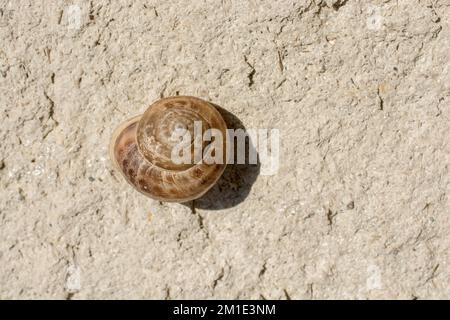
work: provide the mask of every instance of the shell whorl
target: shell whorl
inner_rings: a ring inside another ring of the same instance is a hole
[[[211,128],[220,130],[224,139],[222,147],[224,155],[226,151],[225,141],[226,133],[226,124],[219,112],[209,103],[200,99],[192,97],[181,96],[162,99],[151,105],[143,115],[129,120],[123,124],[117,129],[112,141],[110,152],[115,165],[130,184],[140,192],[154,199],[163,201],[184,202],[198,198],[208,191],[220,177],[225,169],[226,163],[220,164],[207,164],[203,162],[186,164],[176,164],[171,161],[172,148],[180,141],[173,139],[173,132],[180,129],[189,131],[191,138],[191,147],[194,143],[194,121],[201,121],[202,127],[202,133]],[[200,142],[204,150],[206,142]]]

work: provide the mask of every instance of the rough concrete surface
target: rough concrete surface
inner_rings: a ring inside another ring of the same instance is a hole
[[[353,0],[236,0],[64,1],[0,0],[0,185],[0,298],[114,299],[123,298],[175,299],[179,298],[324,299],[344,298],[359,299],[413,299],[450,298],[450,120],[450,0],[357,1]],[[151,201],[129,187],[113,169],[107,153],[113,130],[124,120],[142,112],[156,99],[177,94],[191,95],[212,101],[233,114],[247,128],[279,128],[281,135],[280,171],[274,176],[256,176],[253,184],[243,171],[222,183],[222,187],[249,194],[229,205],[226,192],[215,191],[215,201],[224,205],[214,210],[199,207],[194,215],[188,206]]]

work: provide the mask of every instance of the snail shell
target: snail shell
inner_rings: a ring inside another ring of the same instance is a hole
[[[171,152],[176,143],[180,143],[171,138],[174,131],[181,128],[190,132],[191,136],[191,148],[194,144],[194,121],[202,121],[202,134],[208,129],[219,129],[223,136],[222,154],[226,155],[226,135],[227,126],[221,115],[213,105],[198,98],[185,96],[178,96],[159,100],[151,105],[142,116],[135,117],[127,121],[118,127],[113,135],[110,147],[110,156],[116,168],[133,187],[140,192],[156,200],[172,202],[184,202],[196,199],[202,196],[215,184],[222,174],[226,166],[225,158],[221,163],[208,164],[204,161],[188,164],[177,164],[171,161]],[[203,151],[209,142],[202,142]]]

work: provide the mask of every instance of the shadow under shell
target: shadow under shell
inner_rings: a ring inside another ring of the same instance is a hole
[[[247,138],[246,143],[246,151],[245,164],[229,164],[216,184],[204,195],[198,199],[194,200],[194,204],[188,202],[184,204],[194,209],[195,208],[210,210],[219,210],[233,207],[244,201],[250,193],[252,186],[256,180],[260,172],[260,165],[259,158],[257,164],[249,164],[249,150],[256,152],[255,147],[251,141]],[[241,129],[246,130],[243,124],[236,116],[217,105],[212,104],[221,114],[227,125],[228,129]]]

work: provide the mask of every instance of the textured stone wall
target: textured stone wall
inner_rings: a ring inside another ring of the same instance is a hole
[[[450,298],[450,120],[450,0],[409,1],[304,0],[110,1],[0,0],[0,299],[21,298],[248,298],[285,299],[352,298]],[[177,94],[192,95],[212,101],[233,114],[247,128],[278,128],[281,135],[280,169],[276,176],[256,176],[254,169],[231,171],[193,213],[188,206],[151,201],[130,188],[113,169],[107,152],[112,131],[124,120],[142,112],[156,99]]]

